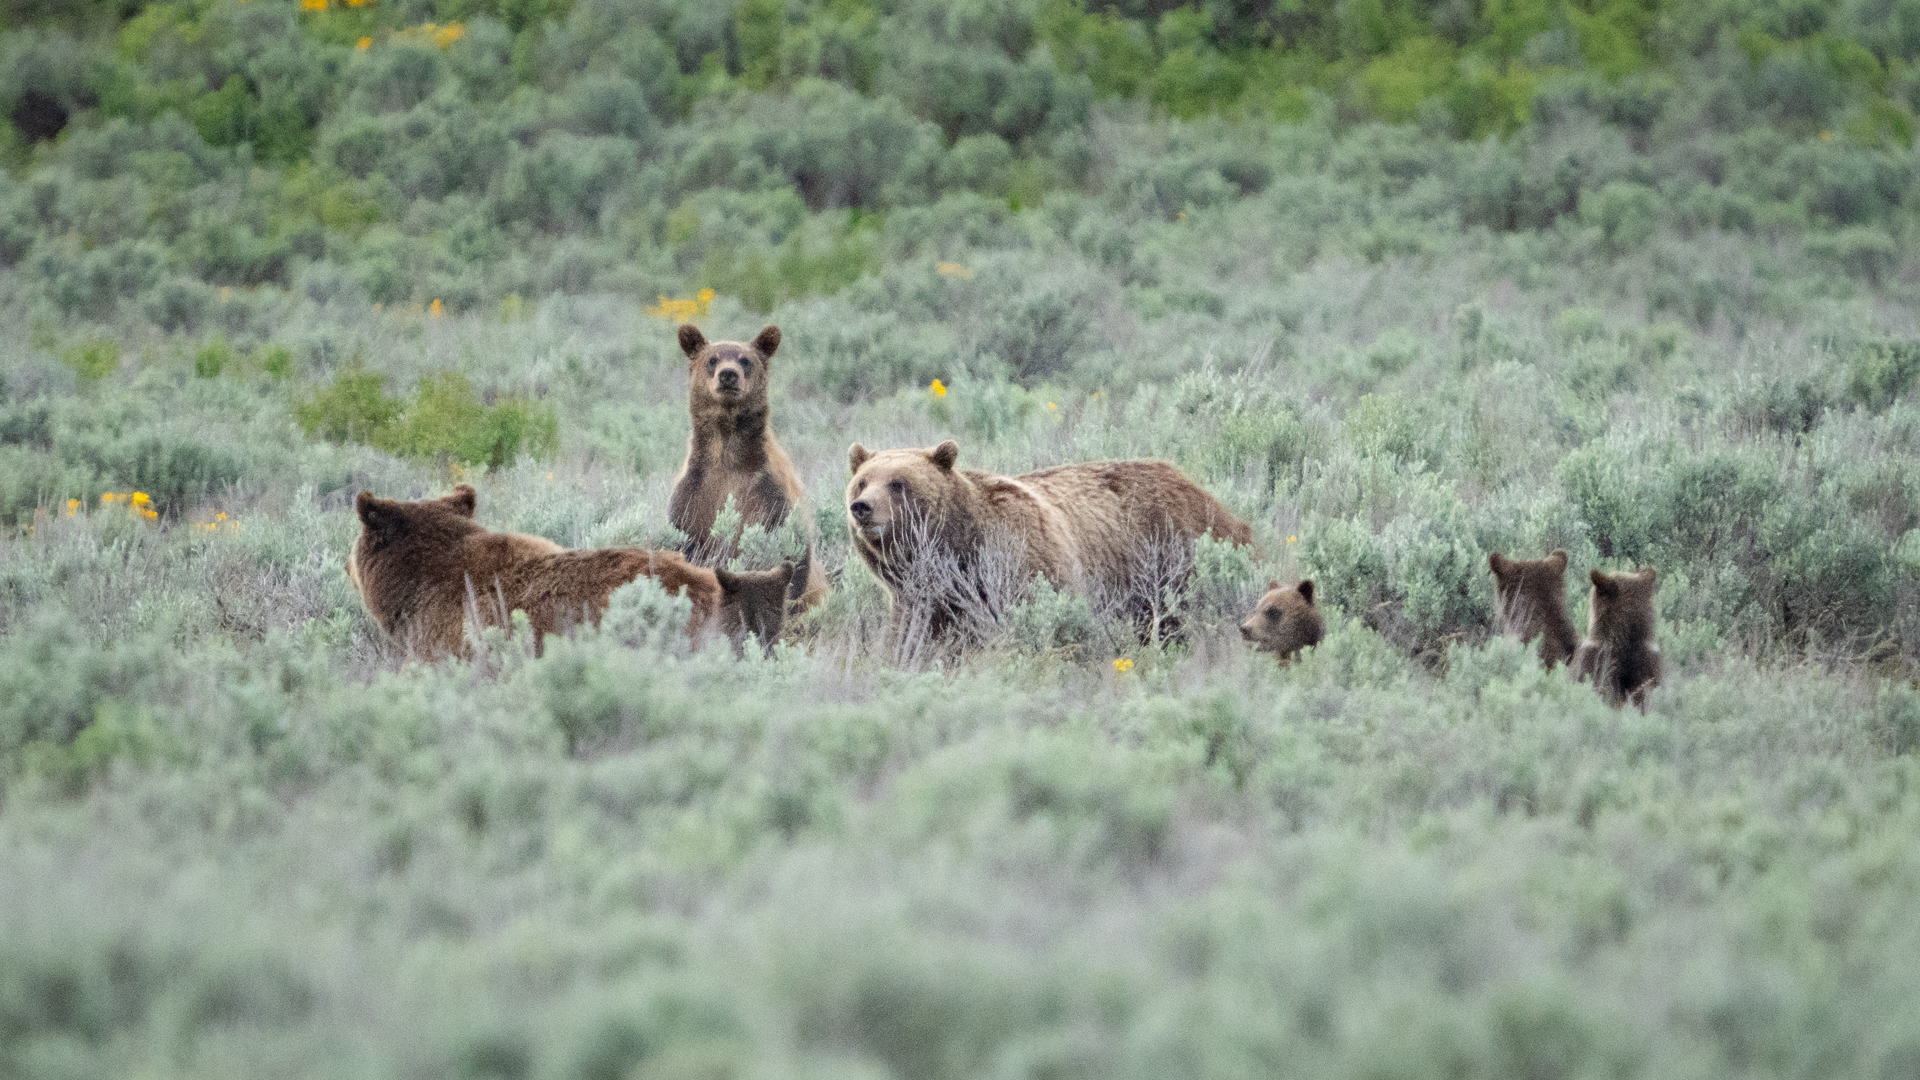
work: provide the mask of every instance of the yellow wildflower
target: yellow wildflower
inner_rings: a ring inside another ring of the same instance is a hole
[[[941,398],[947,396],[948,391],[946,386],[941,380],[936,378],[930,384],[929,389],[933,396]]]
[[[132,504],[136,506],[141,506],[149,504],[152,500],[145,492],[137,491],[132,494],[131,499]]]
[[[712,288],[701,288],[692,299],[683,300],[671,299],[663,295],[658,297],[659,303],[644,310],[647,315],[678,321],[682,321],[707,315],[711,304],[717,295]]]
[[[1134,663],[1131,659],[1125,658],[1120,658],[1113,661],[1113,666],[1116,672],[1121,674],[1125,674],[1131,671],[1134,667]]]
[[[1286,540],[1286,543],[1290,545],[1296,543],[1298,539],[1297,535],[1289,535]]]
[[[367,5],[372,0],[346,0],[347,6],[354,8],[358,8]]]
[[[370,49],[373,43],[372,37],[368,36],[363,36],[356,41],[356,50],[365,51]],[[348,0],[351,4],[353,0]]]
[[[444,309],[442,300],[436,298],[431,303],[429,307],[429,313],[431,317],[436,318],[444,317]]]
[[[1176,214],[1176,221],[1181,222],[1185,222],[1188,216],[1186,211],[1182,210]]]
[[[77,514],[81,506],[81,500],[77,499],[69,499],[67,502],[67,516],[71,517]]]
[[[328,0],[301,0],[301,9],[308,11],[324,11],[328,6]]]
[[[936,272],[944,276],[956,277],[964,280],[974,278],[974,272],[971,268],[955,262],[941,261],[936,264]]]
[[[1057,404],[1050,401],[1045,403],[1045,408],[1049,411],[1057,411]]]
[[[443,49],[448,47],[463,37],[465,31],[464,24],[458,21],[454,21],[436,29],[432,24],[428,24],[429,35],[434,44]]]

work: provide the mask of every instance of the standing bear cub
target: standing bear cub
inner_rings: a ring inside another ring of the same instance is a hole
[[[631,548],[569,550],[541,537],[487,531],[474,521],[477,497],[473,487],[462,485],[443,498],[414,501],[384,500],[362,491],[355,504],[363,528],[346,567],[367,608],[390,637],[411,655],[430,660],[464,652],[469,610],[483,626],[510,625],[510,612],[524,610],[536,635],[536,652],[547,633],[560,633],[582,623],[598,624],[613,590],[644,575],[655,578],[671,595],[684,591],[694,606],[687,633],[696,639],[719,618],[728,627],[759,628],[777,625],[776,616],[753,609],[766,580],[782,571],[731,576],[724,585],[713,572],[690,564],[679,553]]]
[[[803,490],[795,469],[769,427],[769,364],[783,340],[778,326],[766,325],[751,342],[709,341],[697,327],[684,323],[678,330],[678,342],[688,361],[688,386],[691,427],[687,456],[673,488],[668,507],[669,522],[688,537],[687,554],[703,563],[725,563],[739,537],[712,535],[716,519],[730,497],[744,525],[778,528],[803,501]],[[807,572],[797,575],[789,589],[796,606],[812,606],[824,592],[824,582],[806,560]]]
[[[1305,648],[1319,644],[1324,637],[1325,629],[1324,618],[1315,603],[1315,586],[1311,580],[1302,580],[1292,587],[1283,587],[1276,579],[1268,583],[1268,590],[1259,600],[1253,613],[1239,626],[1243,638],[1254,644],[1256,651],[1269,653],[1284,665]]]
[[[1566,609],[1564,575],[1568,565],[1568,554],[1557,548],[1546,559],[1531,561],[1510,559],[1497,552],[1489,555],[1489,566],[1496,580],[1496,624],[1501,632],[1524,643],[1539,638],[1539,657],[1548,669],[1572,659],[1579,643],[1579,637]]]
[[[897,616],[906,607],[924,614],[930,635],[937,637],[959,627],[993,622],[1010,593],[1040,574],[1060,590],[1077,592],[1138,618],[1161,602],[1160,590],[1185,584],[1165,579],[1169,553],[1184,554],[1202,534],[1246,546],[1252,541],[1250,529],[1219,502],[1168,464],[1152,461],[1098,462],[1054,467],[1014,478],[955,468],[959,448],[951,440],[931,449],[901,449],[870,452],[856,443],[850,449],[851,480],[845,496],[853,548],[895,596]]]
[[[1662,660],[1653,642],[1655,618],[1652,601],[1657,573],[1652,568],[1630,573],[1608,574],[1596,569],[1591,572],[1590,624],[1587,636],[1573,658],[1572,671],[1577,679],[1592,680],[1601,696],[1616,708],[1628,700],[1645,713],[1649,691],[1662,682]]]

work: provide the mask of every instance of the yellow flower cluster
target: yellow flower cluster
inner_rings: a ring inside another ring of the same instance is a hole
[[[707,315],[711,304],[717,295],[712,288],[701,288],[694,298],[685,300],[671,299],[663,295],[658,297],[658,304],[644,309],[647,315],[670,320],[682,321]]]
[[[150,496],[146,492],[137,491],[129,493],[102,493],[101,498],[102,506],[124,505],[140,516],[149,521],[157,521],[159,514],[153,506]],[[77,510],[77,500],[69,500],[69,517]]]
[[[238,532],[239,522],[235,520],[230,520],[228,515],[224,512],[216,512],[214,516],[210,521],[192,523],[192,528],[196,531],[211,533],[220,531],[223,527],[229,532]]]
[[[441,299],[435,298],[431,303],[428,309],[429,315],[434,318],[440,318],[444,316],[444,306]]]
[[[1113,663],[1114,669],[1121,674],[1127,674],[1134,668],[1134,661],[1127,658],[1118,658]]]
[[[936,272],[943,276],[955,277],[964,280],[974,278],[974,271],[969,267],[959,263],[943,261],[936,264]]]
[[[930,384],[929,389],[932,395],[937,398],[944,398],[948,393],[948,389],[942,381],[936,378]]]
[[[313,12],[326,11],[330,5],[329,0],[300,0],[301,10]],[[339,0],[339,6],[357,9],[369,5],[374,0]]]

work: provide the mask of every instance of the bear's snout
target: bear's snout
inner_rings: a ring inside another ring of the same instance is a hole
[[[1251,641],[1257,640],[1257,635],[1250,621],[1240,624],[1239,629],[1240,633],[1244,640]]]
[[[854,518],[863,523],[869,521],[873,515],[873,506],[863,498],[851,503],[848,508]]]
[[[721,390],[737,390],[740,382],[740,373],[734,368],[723,368],[717,374],[717,382]]]

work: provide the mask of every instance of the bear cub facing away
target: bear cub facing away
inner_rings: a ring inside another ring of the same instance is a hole
[[[696,639],[718,620],[725,620],[728,599],[753,604],[752,589],[774,573],[736,576],[731,594],[711,571],[691,565],[678,553],[632,548],[569,550],[541,537],[488,531],[474,521],[477,499],[474,488],[461,484],[450,496],[417,501],[384,500],[362,491],[355,503],[363,528],[346,567],[367,608],[389,636],[414,655],[430,660],[461,653],[466,645],[466,619],[470,607],[482,626],[510,625],[510,612],[524,610],[536,635],[536,653],[545,634],[562,632],[583,622],[597,624],[613,590],[644,575],[655,578],[670,594],[684,591],[694,606],[688,634]],[[734,614],[733,621],[766,623],[768,615],[755,611]]]
[[[1539,638],[1539,657],[1548,669],[1571,660],[1579,644],[1579,636],[1566,610],[1564,576],[1568,563],[1568,554],[1557,548],[1546,559],[1529,561],[1509,559],[1497,552],[1489,555],[1489,566],[1496,580],[1496,624],[1500,631],[1524,643]]]
[[[1661,683],[1662,663],[1658,649],[1653,644],[1655,617],[1652,603],[1657,575],[1653,569],[1611,575],[1596,569],[1591,572],[1590,626],[1586,638],[1573,657],[1572,670],[1577,679],[1591,679],[1602,697],[1616,708],[1628,700],[1645,713],[1649,691]]]
[[[769,364],[783,340],[779,326],[766,325],[751,342],[709,341],[697,327],[685,323],[678,329],[678,342],[688,361],[688,387],[691,430],[686,458],[675,482],[667,510],[671,524],[689,538],[685,553],[703,563],[725,562],[738,537],[714,537],[712,530],[719,513],[731,497],[743,524],[776,529],[802,501],[804,493],[795,469],[769,427]],[[824,581],[816,580],[808,559],[808,570],[793,581],[791,599],[799,606],[812,606],[824,592]]]
[[[1240,626],[1241,637],[1254,644],[1256,651],[1270,653],[1283,664],[1287,663],[1303,649],[1320,643],[1325,633],[1324,618],[1315,603],[1315,586],[1311,580],[1301,580],[1293,587],[1283,587],[1275,580],[1268,583],[1268,590],[1259,600],[1254,611]]]
[[[955,468],[958,446],[950,440],[935,448],[870,451],[855,443],[848,454],[852,476],[845,496],[853,548],[895,596],[896,614],[915,609],[925,612],[931,636],[997,616],[993,582],[1018,586],[1041,574],[1062,591],[1078,592],[1140,620],[1166,582],[1136,573],[1146,560],[1173,555],[1205,534],[1243,546],[1252,542],[1250,529],[1212,496],[1167,463],[1152,461],[1095,462],[1061,466],[1013,477]]]

